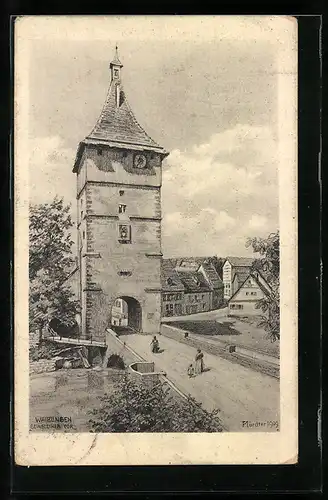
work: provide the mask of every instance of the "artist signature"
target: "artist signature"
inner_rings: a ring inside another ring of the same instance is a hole
[[[260,421],[256,421],[244,420],[241,422],[243,428],[267,428],[279,430],[279,425],[278,421],[274,420]]]

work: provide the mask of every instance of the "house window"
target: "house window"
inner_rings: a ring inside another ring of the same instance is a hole
[[[167,280],[167,284],[170,286],[172,286],[174,284],[172,278],[168,278]]]
[[[119,224],[118,228],[119,232],[119,241],[122,243],[131,243],[131,226],[126,224]]]
[[[182,313],[182,311],[181,304],[175,304],[175,314],[177,315],[181,315]]]
[[[203,311],[205,309],[206,305],[207,304],[203,303]]]
[[[249,292],[246,292],[246,296],[250,295],[249,294]]]
[[[83,231],[83,241],[85,238],[85,231]]]
[[[119,213],[121,214],[126,212],[126,205],[124,204],[119,204]]]
[[[204,295],[202,295],[202,299],[204,299]]]
[[[124,190],[119,190],[119,195],[122,196],[124,195]]]
[[[253,296],[256,296],[257,294],[257,292],[251,292],[252,297]]]
[[[103,154],[103,150],[100,148],[98,148],[97,151],[97,155],[100,156]]]
[[[120,299],[116,300],[115,305],[116,307],[120,307],[120,300],[118,300]]]

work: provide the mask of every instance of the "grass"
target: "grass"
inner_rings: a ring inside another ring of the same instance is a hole
[[[272,343],[263,329],[257,327],[258,318],[252,318],[249,322],[243,318],[230,318],[227,322],[220,318],[216,321],[212,320],[182,321],[173,321],[168,324],[201,336],[208,337],[237,345],[247,348],[258,350],[279,358],[279,342]]]
[[[203,335],[212,336],[230,336],[232,335],[237,336],[242,334],[240,332],[231,326],[231,323],[225,322],[220,323],[216,321],[207,320],[205,321],[175,321],[170,323],[170,325],[186,330],[192,333]]]

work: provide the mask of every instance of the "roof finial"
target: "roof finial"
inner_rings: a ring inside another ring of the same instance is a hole
[[[115,46],[115,51],[114,58],[110,64],[111,64],[111,66],[117,65],[115,66],[123,67],[123,66],[119,59],[118,52],[118,47],[117,42]]]

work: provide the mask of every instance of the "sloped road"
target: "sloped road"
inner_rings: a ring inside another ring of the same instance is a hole
[[[168,378],[185,394],[189,394],[202,403],[204,407],[209,410],[216,408],[220,410],[220,417],[226,429],[233,432],[246,431],[270,431],[277,432],[276,422],[279,422],[279,380],[236,364],[215,355],[205,354],[204,360],[207,371],[191,379],[187,375],[187,368],[194,360],[196,352],[194,348],[163,336],[159,336],[160,347],[164,350],[159,354],[151,353],[150,346],[151,336],[135,334],[124,336],[124,342],[147,361],[154,361],[156,369],[166,372]]]

